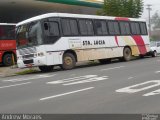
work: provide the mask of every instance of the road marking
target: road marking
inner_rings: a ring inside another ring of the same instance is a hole
[[[143,96],[151,96],[160,94],[160,89],[153,91],[149,93],[144,94]]]
[[[103,76],[101,77],[89,78],[88,80],[84,80],[70,83],[64,84],[62,85],[72,85],[86,83],[91,82],[100,81],[108,79],[107,77],[109,76]]]
[[[23,85],[28,84],[32,83],[31,82],[27,82],[25,83],[17,84],[6,86],[4,86],[0,87],[1,88],[6,88],[10,87]]]
[[[133,79],[135,77],[130,77],[127,79]]]
[[[160,86],[160,80],[153,80],[149,81],[138,84],[130,86],[116,90],[116,92],[130,93],[134,93],[149,89],[157,86]],[[139,87],[143,85],[146,85],[149,84],[147,87],[137,88],[136,90],[136,87]],[[152,82],[152,85],[149,85],[151,84]]]
[[[80,92],[92,89],[95,87],[88,87],[90,88],[86,88],[78,90],[65,93],[59,94],[53,96],[42,98],[39,100],[41,101],[50,99],[58,97],[67,95]]]
[[[48,82],[46,83],[49,84],[59,84],[69,82],[81,80],[93,77],[96,77],[98,75],[86,75],[84,76],[76,77],[70,78],[59,80]]]
[[[155,71],[156,74],[160,73],[160,71]]]
[[[101,71],[105,71],[110,70],[117,69],[125,67],[126,66],[121,66],[117,67],[109,68],[105,69],[101,69]]]
[[[46,74],[44,75],[38,75],[34,77],[27,78],[23,78],[13,79],[7,80],[3,80],[3,82],[13,82],[26,81],[35,79],[46,78],[51,77],[56,75],[57,74],[50,75]]]
[[[108,79],[108,76],[105,76],[99,77],[96,75],[87,75],[83,76],[70,78],[59,80],[48,82],[45,84],[56,84],[71,85],[83,83],[91,82],[104,80]]]

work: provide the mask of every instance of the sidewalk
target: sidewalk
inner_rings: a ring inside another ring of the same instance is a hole
[[[13,75],[17,72],[20,70],[17,68],[12,69],[11,67],[6,67],[0,66],[0,78],[3,77]]]
[[[16,75],[16,73],[26,70],[28,70],[28,68],[22,69],[12,66],[8,67],[0,66],[0,78],[3,77],[11,76]]]
[[[21,69],[14,66],[7,67],[3,66],[0,65],[0,78],[10,76],[19,75],[16,73],[23,72],[24,72],[25,75],[25,72],[23,71],[31,71],[30,73],[32,73],[31,68],[30,70],[30,68],[25,68]],[[90,65],[95,63],[87,61],[86,61],[82,62],[78,62],[76,66],[79,67],[77,66],[82,66],[82,67],[86,65]],[[36,72],[40,70],[37,68],[33,68],[33,72]],[[59,67],[55,67],[56,70],[56,68],[61,69]],[[27,72],[26,74],[28,74]]]

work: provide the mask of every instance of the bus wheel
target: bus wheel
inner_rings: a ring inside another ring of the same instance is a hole
[[[69,53],[65,53],[63,57],[63,64],[61,66],[62,69],[66,70],[73,69],[74,68],[76,64],[76,60],[73,54]]]
[[[2,60],[3,64],[3,65],[8,66],[13,65],[12,55],[10,54],[5,54],[3,57],[3,62]]]
[[[140,58],[144,58],[144,55],[140,54],[139,56]]]
[[[125,47],[123,51],[123,57],[124,61],[130,61],[131,59],[131,55],[132,57],[131,53],[131,49],[127,47]]]
[[[53,70],[53,66],[39,66],[39,69],[43,72],[51,72]]]
[[[99,59],[99,62],[102,64],[106,64],[111,62],[111,59]]]

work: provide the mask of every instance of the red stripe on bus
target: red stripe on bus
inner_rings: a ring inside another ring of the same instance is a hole
[[[140,54],[145,54],[147,51],[143,38],[139,35],[135,35],[131,37],[133,38],[135,42],[138,47]],[[115,20],[126,21],[130,21],[129,18],[121,17],[116,17]],[[119,44],[118,43],[118,39],[116,35],[115,37],[115,40],[117,44],[118,46]]]
[[[119,46],[118,42],[118,38],[119,37],[115,36],[115,40],[118,47]]]
[[[147,51],[147,49],[146,49],[144,41],[142,37],[138,35],[136,35],[132,36],[132,37],[136,43],[136,44],[138,47],[140,54],[145,54]]]
[[[129,18],[121,17],[116,17],[115,20],[128,21],[129,21]]]
[[[115,20],[126,21],[130,21],[129,18],[121,17],[116,17]],[[118,40],[118,36],[115,36],[115,40],[117,44],[118,47],[119,45]]]

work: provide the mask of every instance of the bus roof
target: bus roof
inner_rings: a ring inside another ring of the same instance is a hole
[[[0,23],[0,25],[16,25],[16,23]]]
[[[135,18],[131,18],[119,17],[107,16],[103,16],[91,15],[77,14],[63,13],[46,13],[48,14],[44,14],[30,18],[25,20],[18,23],[17,23],[16,27],[17,26],[24,24],[29,23],[33,21],[40,20],[45,18],[54,17],[64,17],[79,18],[85,18],[98,19],[102,19],[115,20],[116,18],[129,19],[131,21],[140,21],[145,22],[146,20],[145,19]]]

